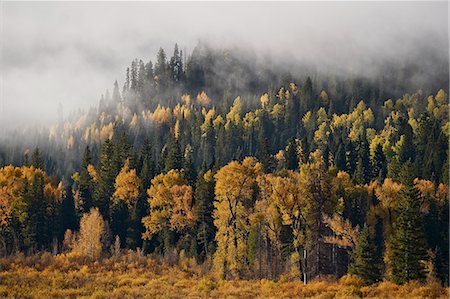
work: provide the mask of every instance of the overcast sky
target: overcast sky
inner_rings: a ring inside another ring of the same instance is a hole
[[[165,47],[170,54],[175,42],[188,52],[201,40],[220,47],[239,46],[287,59],[312,61],[322,64],[344,66],[350,62],[360,61],[360,70],[370,69],[371,63],[395,57],[404,57],[425,44],[429,49],[448,53],[448,2],[376,2],[285,2],[281,3],[269,2],[226,3],[206,2],[13,2],[0,1],[1,9],[0,22],[1,62],[0,126],[7,123],[11,126],[29,120],[50,120],[55,118],[58,102],[62,103],[66,113],[79,107],[84,108],[97,104],[101,94],[117,79],[122,87],[125,70],[133,58],[141,58],[145,61],[154,58],[159,47]]]

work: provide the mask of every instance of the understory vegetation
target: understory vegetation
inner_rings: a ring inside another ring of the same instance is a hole
[[[297,280],[282,276],[279,281],[263,280],[220,280],[204,273],[205,266],[196,264],[193,260],[180,257],[171,260],[148,256],[144,256],[138,252],[128,251],[94,262],[88,262],[74,256],[64,254],[56,256],[47,253],[31,256],[20,254],[13,257],[0,259],[0,297],[43,298],[132,298],[140,297],[153,298],[328,298],[358,298],[362,297],[375,298],[448,298],[450,289],[441,287],[440,282],[432,281],[425,284],[414,281],[401,286],[385,281],[367,287],[357,276],[347,275],[338,280],[328,277],[317,279],[306,285]]]

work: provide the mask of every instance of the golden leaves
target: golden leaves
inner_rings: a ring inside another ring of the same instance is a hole
[[[129,169],[129,161],[127,160],[122,168],[120,172],[117,176],[115,182],[115,191],[112,198],[125,201],[129,209],[133,206],[137,199],[139,195],[142,185],[141,179],[137,175],[135,169]]]
[[[167,173],[158,175],[151,181],[152,185],[148,190],[150,209],[150,215],[142,219],[146,230],[144,237],[149,238],[154,234],[158,233],[162,228],[168,228],[174,231],[180,231],[194,224],[195,218],[193,211],[192,187],[187,185],[187,182],[178,170],[171,170]]]

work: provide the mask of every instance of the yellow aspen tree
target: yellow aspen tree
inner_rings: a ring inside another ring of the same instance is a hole
[[[87,257],[91,260],[97,260],[100,256],[102,251],[102,247],[101,238],[104,231],[104,221],[98,209],[99,208],[92,208],[89,213],[84,214],[80,221],[80,230],[78,242],[75,246],[74,250],[76,254]]]
[[[146,229],[143,237],[149,239],[153,235],[158,233],[165,227],[178,232],[195,224],[195,217],[193,211],[192,187],[188,185],[187,180],[182,175],[180,171],[172,169],[168,173],[159,175],[152,179],[151,186],[147,191],[150,212],[149,216],[144,217],[142,221]]]
[[[115,183],[115,191],[113,195],[114,200],[124,200],[130,210],[131,206],[132,207],[137,200],[142,186],[142,182],[136,173],[136,169],[129,169],[129,161],[127,160],[119,173],[116,178]]]
[[[243,276],[247,269],[247,240],[249,228],[249,217],[250,209],[253,205],[253,197],[256,185],[256,179],[262,170],[262,165],[253,158],[247,156],[242,163],[233,161],[220,169],[215,176],[216,181],[215,194],[216,200],[214,204],[215,208],[214,215],[214,223],[217,228],[216,238],[217,244],[217,249],[214,258],[214,265],[218,275],[223,278],[238,278]]]

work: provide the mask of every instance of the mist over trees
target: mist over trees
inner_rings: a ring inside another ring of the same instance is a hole
[[[215,50],[200,44],[187,56],[177,44],[169,54],[160,49],[154,62],[134,59],[126,70],[123,86],[115,81],[111,90],[104,93],[95,109],[77,113],[22,142],[29,132],[4,137],[0,147],[0,250],[4,256],[18,252],[34,253],[43,250],[58,252],[65,246],[93,260],[100,258],[113,248],[139,249],[159,256],[183,255],[205,264],[212,273],[223,279],[270,278],[290,277],[308,282],[327,275],[340,277],[348,273],[355,274],[368,284],[387,279],[400,284],[432,277],[448,285],[448,142],[449,134],[448,75],[435,82],[424,82],[420,89],[411,90],[414,66],[386,66],[372,76],[326,74],[307,66],[295,72],[241,56],[238,50]]]

